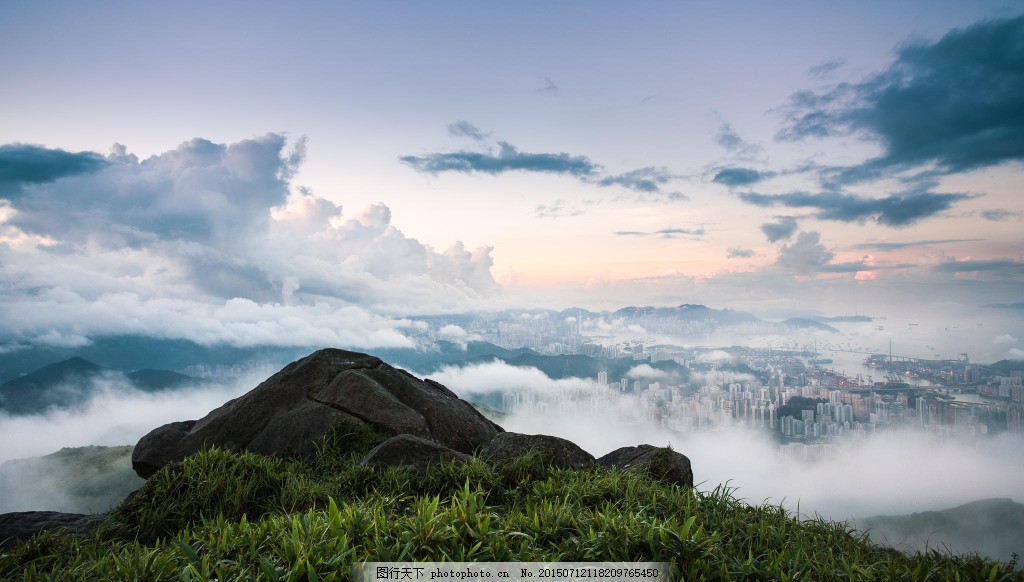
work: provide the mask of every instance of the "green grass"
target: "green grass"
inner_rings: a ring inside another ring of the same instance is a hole
[[[357,438],[342,432],[343,437],[324,444],[317,458],[303,462],[212,449],[168,467],[152,477],[139,493],[118,507],[87,540],[49,531],[0,556],[0,578],[32,580],[347,580],[353,561],[668,561],[675,580],[1024,580],[1021,569],[975,556],[956,556],[934,552],[909,556],[874,545],[843,523],[797,520],[777,505],[751,506],[735,499],[726,486],[705,492],[664,485],[646,475],[624,472],[556,470],[544,466],[531,454],[495,469],[477,461],[467,465],[439,464],[418,475],[399,468],[377,472],[357,465],[360,453],[375,442],[373,434]]]

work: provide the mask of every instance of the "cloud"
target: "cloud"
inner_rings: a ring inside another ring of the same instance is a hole
[[[403,156],[399,160],[418,171],[435,174],[452,171],[466,173],[480,172],[494,175],[510,171],[523,171],[569,175],[577,177],[587,177],[596,173],[600,168],[585,156],[575,156],[565,153],[552,154],[548,153],[521,153],[513,146],[506,142],[498,142],[500,149],[498,155],[493,155],[475,152],[436,153],[421,157],[413,156]]]
[[[126,333],[188,339],[204,344],[378,347],[413,345],[406,333],[413,323],[379,314],[406,312],[412,304],[420,312],[461,309],[491,297],[499,289],[491,274],[491,248],[467,249],[457,240],[446,250],[436,250],[406,235],[391,224],[390,208],[378,203],[352,216],[342,215],[342,207],[290,183],[304,155],[304,140],[297,141],[289,152],[284,137],[270,134],[226,146],[197,138],[142,162],[119,147],[94,171],[30,185],[18,196],[0,203],[0,284],[5,290],[0,315],[4,321],[0,342],[87,343],[90,336]]]
[[[798,229],[798,222],[792,217],[779,217],[777,222],[773,223],[765,223],[761,225],[761,229],[767,237],[768,241],[773,243],[782,240],[789,240]]]
[[[58,149],[48,149],[40,146],[21,144],[0,145],[0,197],[10,198],[18,195],[22,186],[33,184],[41,184],[53,182],[61,178],[94,172],[105,166],[107,162],[101,155],[90,152],[73,153]]]
[[[475,125],[467,121],[461,120],[452,123],[448,125],[448,131],[450,135],[458,137],[468,137],[475,141],[486,141],[490,134],[482,131]]]
[[[776,264],[801,274],[805,274],[818,271],[829,263],[835,255],[820,242],[820,233],[814,232],[801,232],[793,243],[781,246]]]
[[[775,174],[772,172],[761,172],[748,168],[728,168],[718,171],[711,182],[722,184],[731,187],[750,185],[771,177]]]
[[[969,242],[975,242],[985,240],[976,238],[974,239],[948,239],[926,240],[902,242],[877,242],[861,243],[853,245],[852,248],[860,250],[879,251],[890,251],[921,246],[928,246],[946,244]]]
[[[498,152],[461,151],[432,153],[421,156],[401,156],[399,160],[416,171],[435,175],[447,172],[456,172],[468,174],[480,173],[494,175],[516,171],[571,176],[585,183],[601,187],[618,186],[643,194],[654,194],[670,201],[685,200],[685,196],[679,192],[663,192],[662,187],[677,177],[666,168],[645,167],[618,174],[606,174],[603,166],[594,162],[587,156],[564,153],[532,153],[522,152],[508,142],[497,140]],[[471,123],[460,121],[448,126],[451,135],[466,136],[480,142],[485,142],[488,136]]]
[[[838,193],[823,193],[813,194],[805,192],[773,195],[750,192],[740,193],[739,196],[744,202],[763,207],[781,206],[793,208],[815,208],[820,211],[814,215],[819,219],[847,222],[872,220],[881,225],[895,227],[905,227],[949,209],[953,203],[971,198],[971,195],[955,193],[936,193],[916,189],[903,193],[880,198],[870,198]]]
[[[933,268],[935,271],[947,273],[990,272],[997,272],[1002,274],[1015,275],[1024,274],[1024,261],[1012,259],[990,259],[984,260],[966,259],[964,260],[949,260],[936,264]]]
[[[657,193],[661,191],[661,186],[669,182],[674,177],[666,168],[660,168],[646,167],[618,175],[597,179],[596,184],[603,186],[617,185],[640,192],[649,193]],[[684,197],[678,193],[672,193],[677,200]]]
[[[543,77],[544,85],[536,90],[539,92],[544,93],[554,97],[558,96],[560,92],[560,88],[548,77]]]
[[[1001,334],[993,339],[992,343],[997,345],[1006,344],[1014,344],[1018,342],[1018,339],[1013,336],[1009,334]]]
[[[836,59],[823,62],[817,65],[813,66],[808,70],[808,74],[815,78],[824,79],[832,77],[833,73],[845,65],[845,61],[841,59]]]
[[[564,200],[558,199],[550,204],[537,206],[534,211],[535,215],[539,218],[557,218],[565,216],[578,216],[584,214],[584,210],[572,205]]]
[[[781,245],[775,265],[799,275],[807,275],[821,273],[857,273],[890,269],[897,269],[913,267],[911,264],[875,265],[871,257],[865,257],[858,261],[853,261],[838,263],[832,263],[835,254],[826,248],[820,241],[820,233],[812,231],[801,232],[793,243]]]
[[[996,209],[992,210],[981,211],[981,216],[987,220],[994,221],[1002,221],[1012,217],[1018,216],[1022,215],[1018,212],[1015,212],[1004,209]]]
[[[936,42],[912,42],[901,47],[894,62],[886,69],[857,83],[842,83],[823,93],[801,92],[793,95],[784,115],[786,124],[777,139],[794,141],[815,137],[858,135],[878,141],[884,149],[883,154],[843,173],[842,180],[855,181],[886,171],[933,165],[939,172],[954,173],[1024,160],[1024,15],[1009,19],[989,20],[951,31]]]
[[[749,258],[754,256],[754,251],[750,249],[734,248],[729,248],[727,252],[727,258]]]
[[[734,129],[729,123],[723,121],[720,125],[715,137],[715,142],[721,147],[729,152],[735,159],[749,159],[761,151],[761,148],[744,140]]]
[[[633,379],[658,379],[668,377],[667,373],[661,370],[656,369],[647,364],[641,364],[629,369],[626,373],[626,377]]]
[[[649,232],[643,231],[615,231],[614,234],[620,236],[654,236],[664,238],[676,238],[682,236],[686,237],[699,238],[705,234],[705,229],[702,227],[692,229],[676,228],[667,228]]]

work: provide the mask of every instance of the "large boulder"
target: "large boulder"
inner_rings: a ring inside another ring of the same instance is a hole
[[[478,454],[482,460],[493,465],[499,465],[519,457],[529,452],[536,453],[544,464],[557,468],[582,469],[592,467],[595,462],[594,457],[572,442],[562,438],[546,435],[530,435],[508,432],[496,435]]]
[[[402,466],[415,471],[425,470],[428,466],[434,463],[448,461],[456,461],[466,463],[472,462],[472,457],[426,439],[408,434],[401,434],[385,441],[367,453],[361,461],[362,465],[380,469],[396,466]]]
[[[596,460],[603,468],[643,472],[649,476],[671,484],[687,487],[693,487],[693,477],[690,461],[686,456],[665,447],[656,447],[647,443],[633,447],[623,447],[609,453]]]
[[[133,469],[145,479],[165,465],[212,446],[279,456],[308,457],[316,453],[317,441],[342,422],[363,424],[390,435],[408,434],[431,440],[459,452],[472,454],[503,430],[441,384],[430,380],[421,380],[404,371],[392,367],[373,356],[336,349],[323,349],[290,364],[246,394],[219,407],[200,420],[175,423],[158,428],[142,438],[136,446],[133,456]]]

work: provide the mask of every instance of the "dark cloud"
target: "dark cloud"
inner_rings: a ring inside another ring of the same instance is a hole
[[[846,61],[839,59],[834,60],[830,60],[811,67],[808,72],[811,76],[822,79],[826,79],[831,77],[833,73],[844,65]]]
[[[598,172],[600,167],[585,156],[575,156],[565,153],[523,153],[507,142],[498,142],[500,149],[498,155],[473,152],[436,153],[423,156],[403,156],[399,160],[418,171],[435,174],[443,172],[481,173],[498,174],[509,171],[523,171],[571,175],[579,178],[592,176]]]
[[[664,238],[676,238],[680,236],[698,238],[706,233],[703,227],[693,229],[671,228],[662,229],[655,231],[618,231],[614,232],[615,235],[624,236],[652,236]]]
[[[1020,213],[1011,211],[1004,209],[994,209],[994,210],[981,211],[981,216],[987,220],[994,221],[1002,221],[1015,216],[1019,216]]]
[[[401,156],[400,161],[419,172],[435,174],[447,172],[499,174],[511,171],[520,171],[572,176],[585,183],[604,187],[618,186],[644,194],[655,194],[667,200],[686,200],[685,196],[678,192],[663,192],[662,187],[676,177],[667,168],[646,167],[615,175],[604,175],[604,167],[592,161],[586,156],[563,153],[529,153],[521,152],[508,142],[498,141],[499,150],[497,154],[467,151],[428,154],[423,156]],[[482,142],[488,136],[468,122],[458,122],[449,126],[449,132],[455,135],[465,135]]]
[[[754,256],[754,251],[750,249],[734,248],[729,248],[727,254],[727,258],[748,258]]]
[[[852,248],[860,250],[875,251],[888,251],[899,250],[913,247],[955,243],[972,242],[980,241],[985,239],[975,239],[950,239],[928,240],[904,242],[876,242],[855,244]]]
[[[935,193],[918,189],[882,198],[870,198],[838,193],[821,193],[813,194],[805,192],[773,195],[750,192],[739,194],[740,198],[748,203],[763,207],[782,206],[793,208],[814,208],[820,210],[815,216],[820,219],[847,222],[873,220],[882,225],[896,227],[904,227],[949,209],[954,202],[969,199],[970,195],[958,193]]]
[[[914,42],[901,48],[894,63],[887,69],[857,84],[841,83],[825,93],[802,92],[793,95],[785,114],[786,124],[777,139],[791,140],[838,135],[859,135],[880,141],[884,148],[884,154],[837,176],[847,183],[879,176],[879,172],[933,165],[940,172],[951,173],[1024,160],[1024,15],[1011,19],[984,21],[963,29],[953,30],[936,42]]]
[[[773,243],[782,240],[789,240],[797,230],[798,226],[796,219],[789,217],[779,217],[778,222],[772,223],[766,223],[761,225],[761,229],[767,237],[768,241]]]
[[[618,185],[635,191],[647,193],[661,193],[661,186],[667,184],[674,176],[665,168],[645,167],[618,175],[605,177],[596,181],[597,185],[604,186]]]
[[[450,135],[457,137],[468,137],[476,141],[487,141],[489,134],[481,130],[475,125],[467,121],[462,120],[448,124],[448,131]]]
[[[987,260],[951,260],[937,264],[934,268],[937,272],[952,273],[977,272],[993,272],[1017,275],[1024,274],[1024,261],[1009,259],[991,259]]]
[[[717,172],[712,182],[722,184],[730,187],[750,185],[773,176],[773,172],[761,172],[753,169],[736,167],[723,169]]]
[[[19,144],[0,145],[0,197],[9,197],[17,194],[21,185],[49,183],[61,178],[75,175],[96,172],[108,163],[101,155],[91,152],[83,152],[73,153],[58,149],[50,149],[39,146]]]

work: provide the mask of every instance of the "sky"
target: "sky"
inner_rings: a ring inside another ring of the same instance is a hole
[[[428,3],[202,2],[42,2],[7,4],[0,27],[0,194],[0,350],[35,343],[74,347],[102,334],[133,333],[236,345],[287,344],[373,348],[408,346],[419,314],[516,307],[591,308],[698,303],[762,313],[797,313],[996,317],[1008,326],[983,341],[1021,351],[1024,284],[1024,4],[1017,2],[702,3],[688,2]]]

